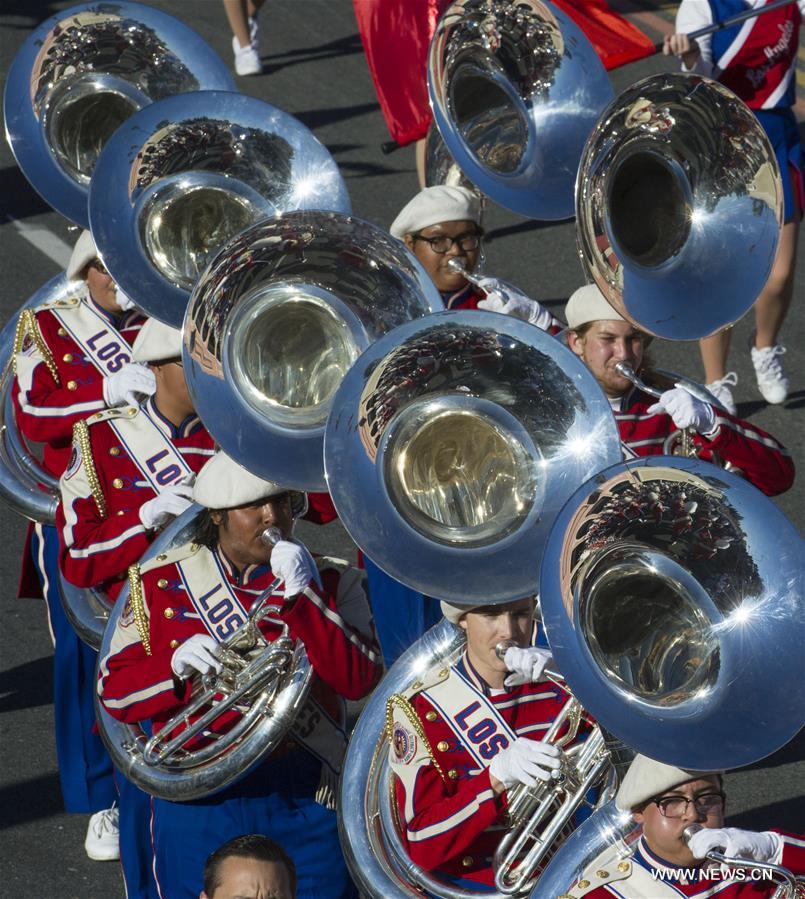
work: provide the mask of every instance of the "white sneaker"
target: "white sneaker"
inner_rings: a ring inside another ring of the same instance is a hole
[[[779,404],[784,402],[788,394],[789,383],[784,373],[779,357],[786,352],[785,348],[778,344],[774,346],[760,349],[751,346],[751,356],[755,371],[759,390],[765,400],[771,404]]]
[[[120,858],[119,847],[119,811],[114,803],[111,808],[97,812],[90,817],[85,843],[85,849],[89,858],[96,861],[112,861]]]
[[[262,65],[259,55],[253,45],[251,44],[245,48],[241,47],[236,37],[232,37],[232,44],[234,55],[235,70],[238,75],[242,76],[257,75],[262,73]]]
[[[706,389],[714,395],[715,397],[730,414],[736,415],[737,411],[736,405],[730,388],[737,385],[738,378],[736,372],[729,372],[723,377],[715,381],[705,385]]]

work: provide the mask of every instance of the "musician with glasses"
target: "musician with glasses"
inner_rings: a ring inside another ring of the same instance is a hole
[[[358,572],[335,559],[315,559],[293,536],[294,521],[304,510],[304,495],[257,477],[219,450],[197,477],[192,499],[204,507],[197,520],[195,541],[165,552],[129,571],[131,594],[118,621],[108,654],[101,661],[99,692],[109,714],[124,722],[150,721],[155,731],[188,704],[197,676],[222,671],[221,646],[244,623],[253,603],[271,586],[270,602],[292,635],[303,642],[315,676],[310,697],[279,746],[255,771],[213,796],[184,803],[153,798],[154,871],[161,895],[175,899],[197,899],[205,858],[224,841],[246,832],[262,833],[286,847],[298,870],[297,896],[324,899],[354,894],[340,851],[334,807],[338,775],[346,745],[343,699],[357,700],[368,694],[383,672],[370,613]],[[281,633],[278,623],[264,619],[259,628],[270,642]],[[223,733],[234,723],[231,716],[209,726]],[[262,536],[271,527],[283,538],[273,545]]]
[[[390,697],[388,707],[389,761],[395,776],[395,793],[404,844],[413,863],[458,886],[490,888],[494,883],[492,857],[505,829],[508,791],[515,786],[549,782],[562,763],[563,750],[541,739],[560,711],[569,694],[543,676],[551,654],[545,649],[531,645],[535,634],[534,597],[504,604],[462,608],[442,602],[443,615],[466,632],[466,649],[451,668],[439,666],[427,672],[404,693]],[[582,719],[578,736],[589,733],[590,721]],[[562,725],[558,737],[565,737],[568,725]],[[500,658],[501,644],[510,643]],[[570,821],[563,834],[573,830]]]
[[[777,885],[760,871],[722,871],[720,865],[705,858],[708,852],[715,851],[732,858],[781,865],[796,875],[805,874],[805,839],[775,831],[756,832],[724,826],[725,797],[721,772],[687,771],[638,754],[630,765],[616,797],[618,809],[631,812],[636,822],[642,826],[642,833],[631,856],[627,860],[618,855],[596,859],[562,899],[606,899],[613,896],[623,899],[660,899],[680,896],[759,899],[772,896]],[[687,840],[684,830],[696,824],[701,828]]]
[[[26,440],[43,444],[43,466],[52,476],[61,477],[70,457],[73,425],[93,413],[152,394],[155,388],[154,378],[144,366],[131,363],[131,347],[146,318],[119,289],[104,268],[90,233],[84,230],[75,245],[65,273],[75,290],[73,297],[22,310],[17,324],[13,361],[15,380],[11,390],[18,429]],[[28,528],[19,595],[38,596],[44,594],[54,646],[54,706],[56,743],[61,789],[66,812],[91,814],[85,845],[89,857],[98,861],[118,858],[115,794],[110,760],[96,733],[93,694],[96,653],[79,639],[63,611],[59,589],[58,534],[56,526],[38,523]]]
[[[568,345],[588,366],[608,398],[616,418],[625,452],[637,456],[661,455],[667,439],[678,429],[691,428],[694,432],[693,441],[701,458],[708,462],[718,459],[738,469],[752,484],[768,495],[773,496],[790,489],[794,478],[794,463],[785,447],[761,428],[702,401],[681,387],[666,390],[659,399],[644,393],[615,369],[619,362],[627,363],[638,375],[645,367],[645,353],[650,337],[624,319],[607,301],[596,285],[585,285],[572,295],[566,307]]]

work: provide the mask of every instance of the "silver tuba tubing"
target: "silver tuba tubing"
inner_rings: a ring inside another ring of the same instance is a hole
[[[258,598],[248,620],[223,645],[224,670],[218,676],[197,679],[194,699],[156,734],[148,735],[141,725],[120,723],[107,712],[97,692],[95,702],[99,731],[114,763],[129,780],[149,794],[172,801],[189,801],[214,794],[250,773],[268,756],[289,729],[307,697],[314,673],[301,643],[290,639],[286,630],[277,641],[266,643],[259,634],[256,621],[267,610]],[[172,738],[171,731],[181,723],[189,725],[189,716],[207,704],[214,706],[214,713],[192,727],[191,736],[235,705],[244,715],[227,734],[213,736],[210,743],[189,752],[184,747],[187,737]],[[142,558],[146,561],[159,553],[191,540],[199,507],[194,505],[165,529]],[[99,652],[99,666],[110,651],[117,623],[129,604],[129,591],[126,585],[113,608]]]

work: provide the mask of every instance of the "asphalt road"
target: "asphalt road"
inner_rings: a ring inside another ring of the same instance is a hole
[[[14,599],[25,525],[10,513],[0,509],[0,617],[0,741],[0,820],[3,860],[0,888],[1,897],[68,897],[108,899],[125,895],[116,865],[88,862],[82,847],[87,819],[62,813],[52,734],[50,642],[42,603]],[[384,157],[379,146],[388,139],[358,37],[349,0],[269,0],[261,21],[266,70],[262,77],[237,80],[242,91],[273,103],[302,120],[331,151],[345,175],[356,215],[386,227],[417,188],[411,148]],[[488,219],[487,271],[513,282],[560,313],[567,296],[585,280],[576,257],[574,223],[547,226],[521,219],[491,204]],[[71,245],[76,236],[60,216],[46,208],[21,175],[5,143],[0,148],[0,249],[3,276],[0,317],[4,323],[27,297],[60,268],[36,246],[53,235]],[[740,378],[736,393],[740,414],[776,434],[791,450],[801,471],[805,465],[803,443],[805,416],[804,334],[802,304],[805,299],[805,276],[800,266],[795,303],[782,337],[789,350],[785,360],[793,386],[785,406],[767,407],[754,388],[746,341],[752,325],[745,319],[736,326],[732,364]],[[732,824],[761,828],[777,826],[803,830],[803,784],[805,780],[805,740],[801,738],[753,768],[727,775]],[[35,24],[72,3],[5,0],[0,11],[0,57],[3,76],[17,49]],[[230,39],[220,0],[165,0],[149,3],[189,23],[230,63]],[[658,364],[700,380],[702,373],[696,345],[655,342],[653,352]],[[668,65],[660,58],[636,63],[611,74],[616,91]],[[803,529],[803,479],[776,503]],[[348,550],[337,524],[315,534],[313,547],[345,554]],[[732,721],[729,726],[752,730],[753,721]],[[790,661],[805,675],[802,658]],[[773,641],[761,651],[774,653]]]

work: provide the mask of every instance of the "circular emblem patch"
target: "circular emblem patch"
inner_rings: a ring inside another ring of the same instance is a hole
[[[134,609],[129,598],[127,598],[120,617],[120,624],[122,627],[126,627],[132,624],[135,619]]]
[[[64,479],[70,479],[78,470],[82,460],[82,456],[79,447],[75,444],[73,444],[68,465],[64,473]]]
[[[406,729],[399,723],[395,723],[392,734],[392,740],[396,759],[399,763],[406,764],[412,760],[416,753],[417,743],[417,739],[415,735]]]

